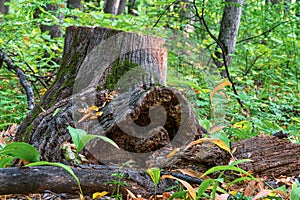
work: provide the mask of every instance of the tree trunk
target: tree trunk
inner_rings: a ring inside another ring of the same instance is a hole
[[[114,15],[118,15],[122,13],[126,6],[126,0],[105,0],[104,8],[104,12],[106,13],[110,13]]]
[[[81,10],[82,9],[81,0],[67,0],[67,7],[71,9],[79,8],[77,9]]]
[[[162,39],[130,33],[124,33],[110,29],[85,27],[68,27],[66,33],[64,53],[61,66],[55,82],[45,95],[41,101],[26,118],[19,128],[16,136],[18,141],[25,141],[30,143],[37,147],[41,153],[44,160],[54,161],[58,161],[62,160],[62,153],[60,147],[63,142],[70,141],[70,136],[66,128],[68,125],[85,129],[90,133],[100,134],[102,133],[109,134],[114,130],[119,123],[133,120],[125,119],[135,114],[135,120],[144,120],[139,118],[139,114],[144,118],[146,125],[150,122],[147,113],[151,108],[157,104],[163,103],[162,107],[173,106],[177,106],[176,99],[177,93],[173,94],[171,90],[156,89],[146,89],[158,85],[164,86],[166,81],[166,66],[167,52],[163,45],[164,41]],[[84,114],[77,111],[95,105],[99,107],[107,118],[102,117],[98,120],[90,120],[79,122]],[[178,108],[170,108],[168,112],[173,112],[166,116],[172,115],[167,119],[174,120],[170,122],[181,120]],[[116,91],[122,95],[114,100],[121,104],[111,108],[114,102],[108,103],[109,99],[115,96],[110,97],[109,91]],[[53,116],[53,112],[60,107],[61,111],[58,115]],[[152,101],[152,105],[147,102],[147,98]],[[167,131],[171,126],[170,124],[166,126]],[[109,120],[115,118],[119,119],[114,121]],[[157,130],[157,134],[164,130]],[[130,107],[135,104],[134,110]],[[187,110],[189,117],[191,111]],[[121,112],[116,112],[112,114],[113,110]],[[160,94],[166,92],[165,96]],[[42,108],[47,111],[42,112]],[[112,135],[110,137],[114,138],[116,136]],[[100,125],[103,121],[104,126]],[[191,109],[183,105],[187,109]],[[127,99],[122,101],[122,98]]]
[[[9,7],[6,5],[5,6],[5,2],[9,2],[9,0],[0,0],[0,12],[3,14],[7,14],[8,12]]]
[[[62,36],[62,27],[59,25],[53,25],[49,26],[42,23],[40,26],[42,32],[50,31],[49,32],[51,38],[56,38]],[[45,10],[53,13],[53,15],[54,15],[61,20],[63,19],[63,15],[62,14],[58,15],[56,13],[57,10],[59,5],[55,4],[49,4],[44,7]],[[34,14],[35,19],[36,18],[39,18],[39,16],[41,12],[38,8]]]
[[[233,54],[235,49],[236,42],[238,34],[239,25],[242,12],[242,10],[243,0],[226,0],[221,23],[218,39],[223,45],[225,52],[225,57],[226,63],[228,67],[231,65],[232,57],[230,54]],[[214,63],[216,64],[218,68],[222,68],[224,65],[222,53],[218,50],[217,49],[214,53],[216,57],[213,56]],[[221,74],[224,78],[228,76],[225,70],[222,70]]]

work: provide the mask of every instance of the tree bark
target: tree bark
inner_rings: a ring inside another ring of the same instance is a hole
[[[40,26],[42,32],[50,31],[49,32],[51,38],[56,38],[62,36],[62,27],[59,25],[53,25],[49,26],[42,23]],[[54,13],[52,14],[59,18],[59,20],[61,20],[63,19],[63,15],[61,14],[58,15],[56,12],[57,12],[58,8],[59,5],[53,4],[49,4],[44,7],[45,10]],[[36,18],[39,18],[39,16],[41,12],[38,8],[34,14],[35,19]]]
[[[232,56],[229,54],[233,54],[235,49],[236,42],[238,34],[239,25],[242,12],[242,10],[243,0],[226,0],[222,18],[221,23],[218,39],[223,45],[225,52],[225,57],[226,63],[228,67],[231,65],[232,60]],[[221,54],[220,50],[216,50],[214,53],[215,57],[213,56],[214,63],[216,64],[218,68],[222,68],[224,65],[222,52]],[[228,77],[228,75],[225,70],[222,70],[221,75],[224,77]]]
[[[118,15],[122,13],[126,6],[126,1],[128,0],[105,0],[104,8],[104,12],[106,13],[110,13],[114,15]]]
[[[43,193],[46,189],[56,193],[79,194],[79,188],[77,183],[71,175],[65,170],[59,167],[47,166],[41,166],[37,167],[19,168],[20,167],[0,169],[0,194],[18,194],[39,193]],[[124,198],[128,195],[126,188],[135,194],[140,194],[146,197],[154,194],[154,189],[155,187],[149,176],[145,173],[130,169],[119,169],[118,167],[98,166],[92,165],[94,166],[82,166],[72,167],[72,169],[78,178],[80,182],[84,195],[90,195],[96,192],[107,191],[111,195],[115,189],[116,185],[111,184],[112,180],[117,180],[116,177],[112,177],[111,174],[116,173],[123,174],[121,181],[128,185],[120,187],[120,192]],[[172,186],[172,181],[164,180],[159,183],[156,192],[161,193],[167,188]]]
[[[9,8],[6,4],[5,6],[5,2],[9,2],[9,0],[0,0],[0,12],[3,14],[7,14],[9,9]]]
[[[118,117],[110,114],[110,107],[103,106],[108,103],[105,95],[109,95],[109,90],[107,84],[109,79],[115,81],[115,87],[110,88],[110,91],[114,90],[120,93],[126,93],[128,102],[136,103],[147,112],[151,107],[147,104],[143,105],[136,102],[140,99],[143,103],[143,94],[146,94],[149,88],[156,84],[164,86],[166,81],[166,64],[167,52],[163,45],[164,41],[162,39],[130,33],[123,33],[119,31],[97,27],[93,28],[89,27],[68,27],[66,33],[64,53],[62,63],[55,82],[45,95],[41,101],[26,118],[20,126],[17,132],[17,141],[25,141],[30,143],[37,147],[45,160],[54,161],[58,161],[62,160],[62,153],[60,147],[63,142],[70,141],[70,136],[66,128],[69,124],[74,127],[85,128],[89,133],[93,133],[101,127],[96,128],[102,121],[106,124],[111,117]],[[93,104],[103,108],[103,115],[111,116],[106,119],[93,120],[86,122],[78,122],[83,115],[77,109],[86,109]],[[143,113],[137,110],[132,112],[127,103],[122,106],[111,109],[123,109],[121,113],[113,113],[116,115],[121,115],[127,117],[134,113],[138,116]],[[162,101],[166,102],[173,99],[160,99],[160,90],[154,91],[149,93],[158,98],[157,102]],[[61,109],[61,113],[53,117],[53,112],[57,109]],[[131,69],[127,69],[128,62],[133,64]],[[111,129],[115,128],[116,124],[110,124]],[[135,94],[136,100],[129,101]],[[115,122],[125,121],[125,119],[121,118]],[[120,80],[113,80],[118,76]],[[105,128],[108,134],[110,129]]]

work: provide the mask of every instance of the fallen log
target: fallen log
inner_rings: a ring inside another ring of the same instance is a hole
[[[254,161],[238,165],[243,169],[258,177],[265,176],[272,179],[281,175],[292,176],[298,176],[300,171],[300,148],[300,144],[293,144],[288,140],[281,139],[267,136],[268,137],[257,137],[231,144],[236,150],[233,155],[239,159],[249,158]],[[47,190],[57,193],[78,194],[79,190],[77,184],[72,176],[66,171],[60,168],[49,166],[21,168],[19,167],[0,169],[0,194],[18,194],[41,193]],[[154,194],[154,187],[153,183],[148,175],[146,175],[145,170],[124,167],[120,168],[114,166],[100,165],[79,165],[72,168],[80,181],[84,194],[89,195],[95,192],[104,191],[113,192],[114,186],[106,183],[113,181],[112,173],[124,174],[122,181],[130,184],[125,187],[121,187],[121,193],[127,196],[126,188],[136,194],[140,194],[143,196],[148,196]],[[230,156],[213,143],[206,142],[194,146],[184,152],[176,159],[169,163],[166,167],[165,173],[172,169],[192,169],[199,172],[205,172],[209,167],[228,164]],[[167,188],[175,184],[169,180],[163,180],[158,186],[157,193],[162,193]],[[289,157],[293,159],[285,159]]]
[[[65,170],[61,168],[52,166],[40,166],[38,167],[31,167],[21,168],[17,167],[0,169],[0,194],[19,194],[42,193],[48,190],[58,194],[60,193],[71,194],[79,194],[80,191],[77,183],[73,177]],[[80,181],[80,184],[84,195],[90,195],[95,192],[107,191],[111,195],[118,186],[113,184],[113,181],[118,181],[117,177],[112,177],[112,173],[118,173],[121,177],[120,181],[122,185],[119,193],[126,197],[128,193],[125,189],[128,189],[135,194],[140,194],[144,196],[149,196],[154,194],[155,188],[153,183],[147,174],[130,169],[121,169],[117,167],[93,165],[89,166],[82,166],[72,167],[72,169]],[[162,193],[167,188],[174,184],[172,181],[164,180],[160,182],[157,188],[157,192]]]

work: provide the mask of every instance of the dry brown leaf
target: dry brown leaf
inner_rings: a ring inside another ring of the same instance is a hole
[[[216,194],[216,200],[227,200],[229,196],[229,194],[222,194],[220,195]]]
[[[222,130],[225,126],[220,125],[216,125],[216,126],[211,127],[209,131],[210,134],[211,132],[211,134]]]
[[[172,157],[181,150],[179,149],[181,148],[175,148],[174,150],[169,153],[166,157],[168,159]]]
[[[255,197],[254,196],[252,200],[257,200],[263,197],[268,196],[271,192],[271,190],[261,190]]]
[[[98,111],[99,109],[99,107],[98,107],[94,105],[95,106],[92,106],[88,107],[88,110],[93,111]]]
[[[93,113],[88,113],[86,114],[77,122],[80,123],[86,120],[92,116],[93,116]]]
[[[125,188],[125,189],[127,192],[130,198],[136,199],[137,198],[129,189]]]

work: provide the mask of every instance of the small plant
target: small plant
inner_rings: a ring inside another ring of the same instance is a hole
[[[115,173],[112,173],[111,175],[112,179],[111,181],[106,183],[107,184],[111,184],[115,186],[116,186],[113,191],[111,196],[115,198],[117,200],[122,200],[123,198],[122,199],[122,194],[120,194],[120,187],[124,186],[128,186],[128,184],[127,183],[122,181],[122,180],[125,175],[126,174],[124,174],[119,171]]]
[[[65,155],[69,160],[74,160],[74,162],[79,162],[83,160],[84,160],[83,156],[78,153],[85,147],[85,146],[89,141],[95,138],[99,138],[106,142],[110,143],[110,144],[119,149],[118,145],[112,140],[110,138],[103,136],[88,134],[87,134],[85,130],[72,128],[73,127],[69,126],[67,127],[71,136],[73,142],[74,142],[76,149],[76,153],[74,156],[70,148],[66,147],[61,147],[64,148],[66,152]]]
[[[147,172],[151,178],[152,182],[153,180],[154,186],[154,196],[156,200],[157,187],[158,183],[159,183],[161,170],[158,168],[150,168],[146,170],[148,171]]]
[[[205,193],[208,189],[211,190],[211,195],[209,196],[213,199],[217,198],[216,197],[216,192],[219,191],[225,194],[228,193],[218,186],[219,184],[224,182],[224,178],[221,177],[224,175],[225,171],[233,171],[238,173],[243,174],[243,176],[239,178],[237,178],[229,183],[227,184],[232,185],[236,183],[248,180],[257,180],[252,175],[236,166],[241,163],[251,161],[248,159],[241,159],[243,160],[238,160],[229,165],[219,166],[213,167],[206,171],[201,177],[203,177],[213,173],[219,173],[218,177],[215,179],[205,179],[201,184],[198,189],[197,194],[197,199],[202,197],[203,196],[207,198],[208,194]]]

